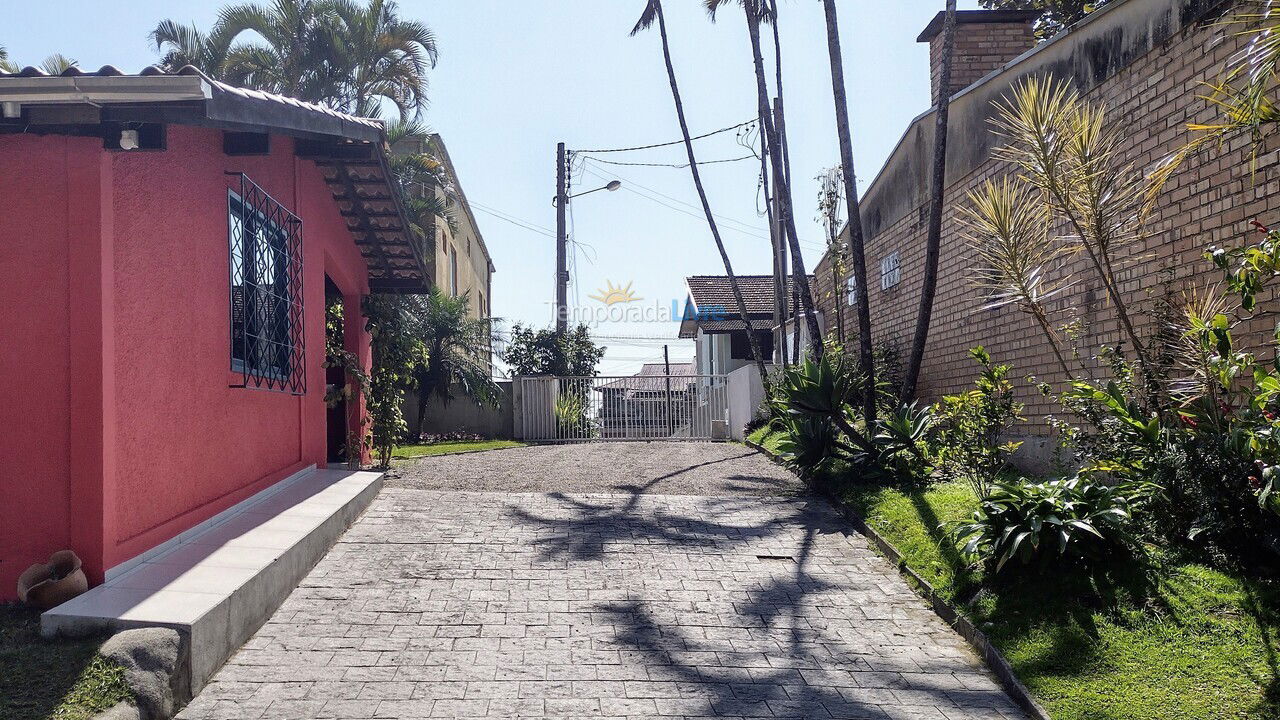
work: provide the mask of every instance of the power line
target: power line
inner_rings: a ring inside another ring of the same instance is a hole
[[[619,148],[586,150],[572,151],[576,153],[594,153],[599,154],[637,151],[670,146],[684,143],[684,138],[668,142],[639,146]],[[690,138],[689,141],[695,141],[749,125],[755,124],[759,120],[754,118],[737,124]]]
[[[705,215],[700,207],[664,194],[628,179],[624,179],[622,189],[632,193],[675,211],[699,219],[705,220]],[[770,236],[761,234],[750,225],[741,221],[712,212],[712,216],[731,225],[721,225],[722,229],[736,232],[740,234],[763,240],[771,240]],[[695,212],[674,206],[636,190],[635,186],[696,211]],[[813,250],[826,250],[825,246],[811,241],[799,240],[800,246]],[[607,176],[586,167],[585,171],[601,179],[607,179]],[[587,158],[592,161],[601,162],[596,158]],[[733,226],[739,225],[746,229]]]
[[[651,187],[646,186],[629,178],[612,173],[624,182],[624,187],[631,186],[638,187],[648,192],[689,208],[702,214],[702,207],[663,193]],[[737,225],[750,232],[756,232],[761,229],[756,225],[717,213],[711,214],[719,220]],[[606,176],[589,170],[586,170],[601,179],[605,180]],[[601,162],[597,159],[590,158],[594,161]]]
[[[690,167],[690,163],[672,164],[674,163],[649,163],[612,161],[584,155],[583,159],[611,165],[624,166],[655,167],[685,169]],[[755,160],[759,158],[756,155],[752,154],[740,157],[712,160],[702,160],[697,162],[698,166],[717,164],[739,162],[745,160]]]
[[[555,233],[550,230],[519,219],[514,216],[510,216],[501,211],[490,208],[474,201],[469,201],[470,205],[484,213],[527,230],[549,237],[555,237]]]

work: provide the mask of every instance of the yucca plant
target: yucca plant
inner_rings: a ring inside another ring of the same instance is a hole
[[[968,194],[968,203],[960,209],[960,222],[964,228],[966,241],[976,254],[977,265],[971,277],[973,283],[990,294],[987,309],[1011,304],[1032,317],[1048,342],[1065,377],[1072,381],[1075,376],[1064,355],[1044,301],[1065,289],[1067,284],[1051,275],[1052,268],[1073,250],[1073,246],[1055,240],[1050,234],[1049,213],[1039,194],[1022,181],[1008,176],[986,182]]]
[[[840,444],[835,426],[829,419],[820,416],[783,414],[774,420],[774,426],[782,432],[778,445],[779,454],[791,467],[804,471],[810,471],[819,467],[828,460],[839,457]]]
[[[1280,78],[1280,3],[1275,0],[1244,2],[1248,10],[1238,13],[1226,22],[1239,27],[1238,35],[1250,38],[1245,48],[1232,56],[1220,79],[1207,84],[1210,91],[1205,97],[1220,115],[1214,122],[1188,124],[1195,137],[1164,160],[1152,174],[1145,202],[1148,208],[1153,204],[1160,191],[1187,159],[1211,147],[1220,146],[1233,136],[1248,135],[1253,142],[1254,148],[1251,165],[1261,144],[1280,124],[1280,107],[1276,105],[1275,94]]]
[[[992,153],[1017,167],[1021,179],[1040,192],[1050,221],[1064,221],[1074,236],[1065,240],[1067,246],[1081,249],[1107,293],[1125,335],[1132,346],[1149,391],[1155,391],[1158,374],[1133,323],[1127,301],[1121,293],[1116,278],[1117,268],[1143,235],[1143,202],[1146,180],[1133,166],[1120,160],[1121,135],[1108,123],[1104,108],[1084,102],[1077,91],[1061,80],[1033,77],[1020,84],[998,106],[993,122],[997,132],[1007,141]]]

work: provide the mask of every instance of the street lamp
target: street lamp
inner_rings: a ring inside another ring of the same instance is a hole
[[[568,196],[568,200],[574,198],[602,190],[606,190],[611,192],[619,189],[622,185],[621,181],[616,179],[610,181],[605,185],[594,189],[578,193]]]

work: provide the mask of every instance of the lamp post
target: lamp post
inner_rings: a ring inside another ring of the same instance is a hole
[[[568,324],[567,309],[567,286],[569,279],[567,264],[567,246],[566,207],[571,199],[602,190],[615,191],[619,189],[622,183],[618,180],[613,180],[600,187],[572,195],[568,195],[567,180],[567,170],[568,158],[564,142],[557,144],[557,192],[553,202],[556,208],[556,264],[555,297],[556,331],[560,334],[566,333]]]

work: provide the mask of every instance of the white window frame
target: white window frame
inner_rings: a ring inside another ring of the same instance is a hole
[[[881,260],[881,287],[884,292],[898,285],[901,281],[901,265],[900,256],[898,250],[890,253]]]

